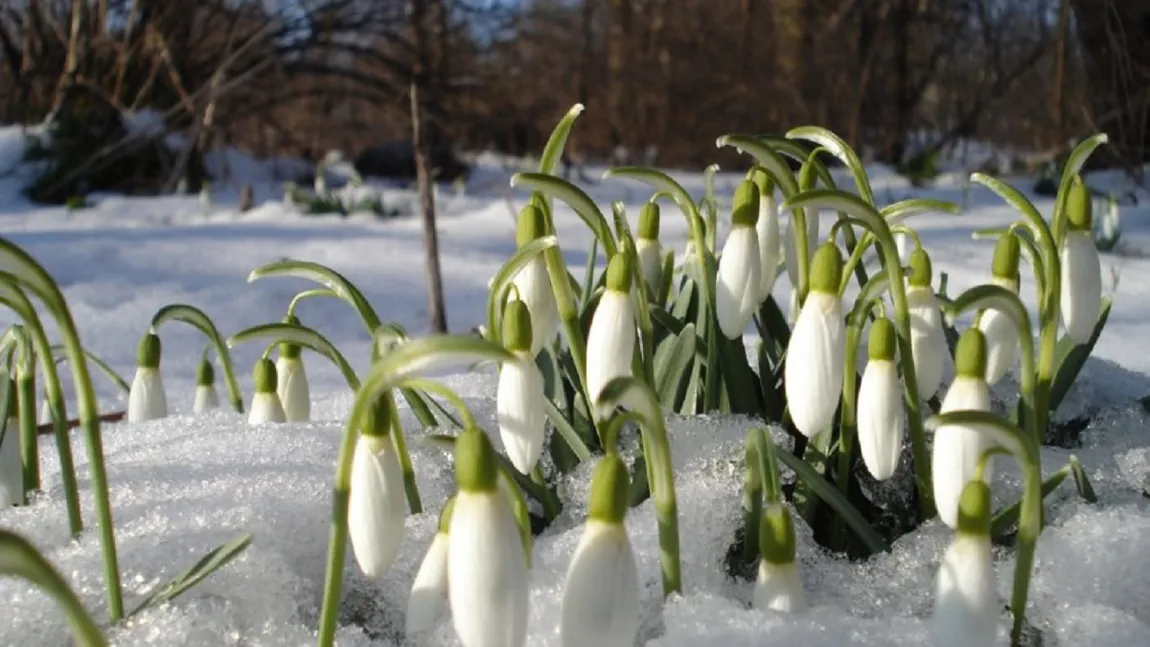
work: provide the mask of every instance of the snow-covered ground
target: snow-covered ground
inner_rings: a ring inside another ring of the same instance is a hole
[[[337,370],[305,354],[315,402],[312,424],[251,427],[236,413],[190,416],[195,370],[205,340],[190,327],[169,323],[162,329],[164,377],[175,416],[154,423],[106,425],[105,446],[128,607],[208,549],[245,530],[256,536],[247,553],[170,606],[145,613],[109,634],[117,645],[300,645],[313,643],[327,546],[330,485],[338,435],[352,397]],[[235,155],[230,164],[240,180],[216,186],[209,216],[196,196],[141,198],[90,196],[96,206],[81,211],[34,207],[20,195],[21,171],[0,178],[0,234],[23,246],[56,277],[69,302],[84,344],[130,379],[137,341],[161,305],[186,302],[206,310],[224,334],[282,318],[290,297],[311,285],[291,278],[245,282],[252,267],[284,257],[327,263],[359,286],[384,319],[401,323],[414,335],[426,330],[426,296],[421,224],[416,218],[314,217],[284,209],[280,181],[263,166]],[[925,645],[935,567],[952,534],[936,521],[899,540],[893,553],[858,564],[828,557],[801,529],[799,551],[811,612],[791,617],[749,611],[750,585],[727,579],[721,561],[738,525],[741,480],[732,467],[750,422],[735,418],[672,419],[686,594],[660,608],[659,555],[652,504],[632,510],[627,525],[638,554],[644,609],[642,636],[651,645]],[[1139,494],[1150,467],[1145,413],[1133,399],[1150,394],[1150,257],[1150,207],[1124,207],[1122,254],[1103,255],[1105,289],[1116,300],[1108,325],[1067,407],[1101,409],[1077,451],[1102,501],[1094,506],[1079,502],[1068,482],[1056,493],[1040,549],[1029,614],[1049,645],[1150,645],[1150,505]],[[485,320],[486,283],[514,250],[514,215],[527,196],[508,187],[506,170],[483,157],[462,196],[443,186],[438,198],[440,247],[450,329],[461,332]],[[427,513],[409,518],[401,556],[383,582],[368,582],[348,559],[340,645],[399,644],[407,592],[453,481],[443,452],[415,441],[412,452]],[[72,583],[88,608],[103,618],[103,583],[95,534],[69,543],[54,449],[45,443],[45,494],[30,507],[0,510],[0,524],[29,536]],[[1018,216],[989,192],[974,186],[962,216],[925,215],[913,221],[938,270],[949,274],[951,296],[988,279],[993,243],[970,240],[973,229],[1008,224]],[[566,512],[536,543],[529,645],[558,645],[560,585],[581,527],[589,470],[582,469],[564,487]],[[67,643],[65,624],[45,596],[15,580],[0,580],[0,644],[35,647]],[[335,343],[361,372],[368,367],[369,341],[355,314],[342,302],[316,299],[303,303],[297,314]],[[876,166],[871,177],[880,202],[923,195],[962,202],[960,176],[945,176],[929,191],[914,190],[898,176]],[[494,428],[494,382],[489,375],[445,377],[472,405],[481,424]],[[569,209],[555,213],[559,237],[568,264],[582,268],[592,236]],[[584,188],[605,208],[615,198],[626,202],[633,217],[650,193],[638,184],[605,180]],[[662,241],[680,253],[688,243],[685,222],[674,208],[663,207]],[[252,345],[233,351],[242,386],[250,398],[250,367],[263,348]],[[123,410],[125,400],[112,385],[96,378],[102,411]],[[241,215],[235,208],[240,181],[255,183],[257,208]],[[93,525],[85,460],[78,435],[75,444],[86,519]],[[0,133],[0,174],[15,166],[13,130]],[[1005,552],[999,564],[999,591],[1006,602],[1014,564]],[[995,499],[1010,501],[1019,490],[1014,472],[1007,469]],[[1050,473],[1065,464],[1068,451],[1047,448],[1043,464]],[[740,176],[719,174],[716,193],[726,202]],[[674,174],[694,196],[703,191],[702,174]],[[456,644],[449,621],[443,621],[429,644]],[[774,290],[783,305],[790,288],[784,274]],[[1033,307],[1033,285],[1024,269],[1023,297]],[[1048,213],[1051,200],[1036,201]]]

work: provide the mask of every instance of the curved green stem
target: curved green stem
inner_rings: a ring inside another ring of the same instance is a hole
[[[248,276],[248,283],[267,277],[293,277],[306,279],[322,285],[333,292],[337,297],[346,302],[354,308],[370,334],[380,325],[380,318],[359,289],[342,275],[331,268],[318,263],[285,259],[266,264],[255,269]]]
[[[34,368],[18,366],[16,373],[17,399],[19,414],[19,431],[21,454],[21,460],[23,467],[23,488],[25,492],[25,504],[29,492],[41,490],[40,473],[40,461],[38,447],[36,393]]]
[[[214,323],[200,308],[186,304],[172,304],[163,307],[154,314],[151,323],[152,330],[157,332],[162,324],[170,320],[183,322],[195,328],[205,335],[214,346],[221,364],[234,411],[244,413],[243,396],[238,383],[227,346]]]
[[[312,351],[326,358],[336,366],[353,392],[360,387],[360,381],[351,365],[335,346],[321,334],[313,329],[299,324],[280,323],[276,322],[254,326],[236,333],[227,339],[227,347],[232,348],[242,343],[261,339],[270,343],[265,351],[265,357],[278,343],[289,342]]]
[[[286,312],[287,316],[294,316],[299,305],[302,301],[313,298],[339,298],[338,294],[332,290],[327,288],[313,288],[301,292],[295,295],[290,301]]]
[[[86,358],[90,361],[114,383],[120,391],[127,395],[130,391],[130,384],[121,376],[106,362],[100,358],[88,349],[84,349],[83,352]],[[51,346],[51,352],[54,359],[54,363],[58,365],[68,360],[67,347],[63,344],[56,344]]]

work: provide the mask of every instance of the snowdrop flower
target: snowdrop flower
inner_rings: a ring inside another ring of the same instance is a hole
[[[364,426],[355,446],[352,466],[348,507],[348,521],[350,540],[355,558],[365,576],[374,579],[381,578],[392,565],[404,536],[406,510],[403,479],[397,454],[390,435],[390,428],[395,414],[386,398],[381,398],[374,406],[369,420]]]
[[[956,535],[943,557],[936,576],[932,634],[935,647],[991,647],[997,643],[999,606],[990,537],[990,489],[986,483],[976,480],[965,485],[959,502]]]
[[[795,562],[796,552],[793,520],[787,508],[782,503],[767,503],[762,513],[759,537],[760,551],[762,556],[753,590],[753,607],[763,611],[769,610],[784,613],[800,612],[806,608],[805,595]]]
[[[781,249],[778,210],[774,194],[774,184],[763,170],[755,172],[754,178],[759,194],[759,211],[756,226],[760,255],[760,288],[758,296],[759,304],[771,295],[778,273]]]
[[[793,212],[788,220],[786,231],[785,269],[789,280],[792,286],[797,286],[799,277],[798,271],[797,242],[794,227],[796,221]],[[818,245],[819,227],[818,211],[808,210],[806,214],[808,255],[813,255]]]
[[[894,327],[889,319],[879,317],[871,326],[868,342],[868,362],[862,376],[858,396],[857,425],[858,440],[864,463],[873,477],[879,481],[889,479],[898,467],[902,444],[904,414],[898,371],[894,361],[896,346],[896,335]]]
[[[838,290],[842,272],[843,261],[839,249],[831,242],[827,242],[816,251],[811,265],[810,291],[800,311],[790,338],[784,370],[785,394],[792,419],[797,429],[809,438],[825,431],[830,426],[841,395],[845,357],[845,331],[844,316]]]
[[[42,398],[39,412],[38,423],[40,425],[52,424],[53,420],[53,416],[50,404],[47,398],[47,393],[44,393],[44,397]]]
[[[562,647],[632,647],[639,625],[639,587],[636,563],[632,547],[624,526],[624,517],[629,504],[629,478],[626,466],[616,453],[602,458],[594,471],[589,502],[588,519],[567,571],[564,587],[560,628]]]
[[[719,259],[716,279],[715,306],[719,327],[724,336],[730,339],[740,338],[758,305],[761,286],[761,258],[756,225],[759,214],[759,198],[757,186],[749,181],[743,181],[736,190],[732,218],[732,228],[728,236]]]
[[[154,332],[147,332],[139,342],[137,354],[138,367],[130,387],[127,417],[129,422],[139,422],[167,417],[166,395],[160,371],[161,344],[160,339]]]
[[[660,213],[659,206],[652,201],[643,205],[640,211],[638,233],[636,248],[641,274],[647,286],[656,297],[660,294],[662,282],[663,250],[658,238],[660,229]]]
[[[932,456],[933,493],[939,516],[944,523],[952,528],[957,528],[959,500],[966,483],[974,479],[984,452],[993,446],[994,441],[976,428],[965,425],[943,425],[936,430],[933,441]],[[966,410],[989,411],[991,407],[989,388],[985,379],[987,347],[986,336],[976,328],[970,328],[961,335],[956,348],[956,377],[941,404],[940,413]],[[993,476],[993,458],[986,461],[982,474],[983,480],[988,484]]]
[[[304,365],[301,358],[301,347],[296,344],[284,342],[279,345],[279,357],[276,362],[277,378],[277,386],[276,391],[284,410],[286,422],[305,422],[309,420],[311,407],[309,385]],[[299,325],[299,319],[289,314],[284,320],[285,323]]]
[[[558,330],[559,317],[554,295],[545,260],[542,255],[537,255],[526,264],[516,275],[513,281],[519,299],[526,304],[530,312],[533,325],[533,335],[531,347],[532,356],[536,355],[543,346],[554,338]],[[540,207],[530,202],[519,214],[516,238],[517,245],[521,247],[547,234],[544,214]]]
[[[214,383],[214,368],[205,356],[199,366],[197,373],[197,383],[194,396],[193,413],[199,413],[219,407],[219,398]]]
[[[1020,343],[1018,329],[1010,316],[995,308],[983,310],[979,316],[977,327],[985,334],[987,346],[987,359],[986,382],[992,385],[998,382],[1017,361]],[[1017,294],[1019,287],[1018,279],[1020,255],[1020,243],[1013,234],[1005,234],[1000,237],[996,246],[992,270],[992,283]]]
[[[21,458],[21,452],[15,380],[11,379],[6,372],[0,369],[0,378],[9,382],[9,410],[6,419],[0,423],[0,508],[23,504],[25,500],[23,485],[23,464]]]
[[[506,304],[502,332],[503,343],[516,358],[502,363],[497,389],[497,416],[501,438],[509,458],[518,471],[526,475],[534,468],[542,453],[545,429],[544,392],[543,378],[530,351],[532,324],[528,308],[523,302],[511,300]]]
[[[449,528],[455,501],[455,496],[449,498],[440,514],[438,529],[415,577],[408,601],[405,622],[405,635],[409,641],[432,629],[445,608],[448,591],[448,556]]]
[[[526,639],[529,604],[528,572],[526,556],[509,498],[500,491],[497,458],[486,434],[475,428],[461,433],[455,444],[455,471],[459,489],[451,517],[448,544],[448,592],[454,627],[463,647],[523,647]]]
[[[277,382],[277,372],[274,364],[270,359],[262,358],[255,363],[253,370],[253,380],[255,388],[248,420],[250,424],[275,423],[286,423],[286,416],[281,402],[275,390]]]
[[[909,264],[911,268],[906,294],[911,336],[911,348],[917,386],[921,399],[928,399],[936,393],[941,384],[945,359],[948,354],[943,319],[935,293],[932,287],[932,265],[928,254],[920,248],[911,252]]]
[[[634,307],[630,294],[632,285],[633,261],[628,253],[622,251],[613,257],[607,268],[606,289],[602,295],[593,316],[587,339],[587,354],[586,369],[587,389],[591,398],[597,401],[604,387],[612,380],[621,376],[631,375],[632,359],[636,338]],[[610,412],[596,406],[598,416],[605,417]]]
[[[1080,178],[1076,178],[1067,200],[1067,218],[1068,228],[1060,248],[1061,274],[1060,308],[1064,327],[1069,338],[1077,344],[1083,344],[1090,339],[1101,312],[1101,271],[1099,255],[1093,237],[1090,193]]]

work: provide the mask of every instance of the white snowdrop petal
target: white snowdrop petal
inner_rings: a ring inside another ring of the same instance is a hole
[[[845,327],[841,302],[836,295],[811,291],[801,310],[791,335],[784,369],[786,398],[791,416],[796,428],[806,436],[811,437],[826,430],[830,426],[841,395],[845,352]]]
[[[447,533],[437,531],[415,577],[409,597],[405,619],[405,635],[409,640],[432,629],[446,608],[446,599],[448,587],[448,575],[447,566],[449,541]]]
[[[282,405],[277,394],[273,392],[256,392],[253,396],[250,413],[248,420],[249,424],[278,423],[286,423],[286,416]]]
[[[660,287],[663,257],[662,248],[658,240],[639,238],[636,244],[636,248],[641,274],[644,281],[650,289],[657,294]]]
[[[951,528],[957,528],[958,503],[963,487],[974,477],[981,454],[994,445],[993,438],[975,428],[962,425],[942,425],[934,433],[932,453],[932,477],[935,502],[940,519]],[[989,411],[991,406],[989,388],[984,380],[960,375],[955,379],[942,402],[940,413],[963,410]],[[993,476],[993,458],[987,464],[983,474],[983,480],[989,484]]]
[[[936,575],[934,610],[932,620],[932,632],[935,647],[991,647],[996,644],[998,632],[999,605],[991,547],[988,537],[958,533],[944,555]]]
[[[1009,316],[997,309],[988,309],[980,316],[978,327],[985,335],[987,350],[986,375],[986,382],[992,385],[1000,381],[1015,364],[1019,355],[1019,338],[1017,326]]]
[[[630,295],[607,289],[601,298],[593,316],[587,340],[587,359],[586,366],[587,386],[592,398],[597,398],[606,384],[616,377],[631,375],[632,360],[636,337],[634,310]]]
[[[129,398],[127,416],[129,422],[139,422],[167,417],[166,395],[161,374],[158,368],[138,367],[129,390]]]
[[[518,296],[527,306],[531,316],[533,332],[531,350],[533,356],[556,335],[559,323],[558,312],[545,262],[542,256],[537,256],[530,261],[518,272],[513,280]]]
[[[623,526],[592,520],[587,523],[568,569],[564,585],[560,631],[563,647],[631,647],[634,643],[639,625],[639,595],[637,569],[633,551]]]
[[[761,260],[757,235],[754,229],[748,226],[736,226],[732,230],[724,246],[718,265],[716,281],[715,306],[720,330],[729,339],[740,337],[753,314],[761,287]]]
[[[945,359],[948,355],[943,318],[935,295],[931,287],[925,286],[912,286],[907,289],[907,300],[910,323],[912,357],[915,370],[916,383],[921,398],[927,399],[937,392],[941,384]]]
[[[291,422],[305,422],[309,420],[311,407],[309,383],[304,365],[301,359],[281,357],[276,361],[277,375],[277,387],[276,391],[284,410],[286,421]]]
[[[471,492],[463,490],[457,496],[450,527],[448,550],[448,592],[454,627],[463,647],[521,647],[525,644],[529,606],[528,575],[524,551],[507,497],[497,492]]]
[[[198,385],[195,391],[193,405],[193,413],[201,413],[205,411],[219,407],[219,400],[217,392],[213,385]]]
[[[891,477],[897,468],[902,446],[904,413],[897,368],[891,360],[872,360],[865,367],[858,394],[857,429],[860,450],[866,467],[876,480],[885,480]]]
[[[1060,251],[1061,267],[1061,283],[1060,308],[1064,326],[1069,337],[1076,343],[1081,344],[1088,341],[1100,315],[1102,291],[1100,259],[1091,234],[1084,231],[1068,231]]]
[[[8,418],[4,426],[3,439],[0,443],[0,508],[23,504],[23,477],[22,466],[17,418]]]
[[[778,268],[781,251],[781,241],[777,205],[773,194],[761,197],[760,203],[759,218],[756,225],[756,231],[759,245],[761,274],[758,299],[760,303],[770,295],[778,275]]]
[[[530,356],[522,355],[514,361],[506,361],[501,368],[497,388],[497,417],[501,438],[509,458],[517,470],[527,475],[535,466],[541,455],[544,441],[545,423],[543,378]]]
[[[353,457],[348,513],[349,534],[355,559],[365,575],[370,578],[381,578],[392,565],[404,535],[406,510],[401,469],[390,439],[381,440],[382,450],[377,453],[371,447],[374,441],[362,438],[357,441]]]
[[[803,587],[795,564],[773,564],[765,560],[760,560],[758,574],[753,590],[753,606],[758,610],[786,613],[801,612],[807,608]]]

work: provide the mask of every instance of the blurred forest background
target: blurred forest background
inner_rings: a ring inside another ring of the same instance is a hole
[[[557,119],[577,100],[589,109],[569,145],[574,160],[647,162],[696,169],[732,154],[715,150],[714,137],[727,132],[777,132],[808,123],[828,126],[878,161],[896,164],[968,140],[984,140],[1055,158],[1074,139],[1104,129],[1116,142],[1100,160],[1138,171],[1150,144],[1150,2],[1140,0],[0,0],[0,122],[36,123],[70,108],[68,97],[77,92],[117,110],[161,110],[168,128],[183,130],[194,144],[190,159],[213,145],[237,145],[261,156],[291,155],[317,159],[332,148],[354,155],[366,145],[412,137],[411,88],[418,88],[428,146],[491,149],[515,155],[537,154]]]

